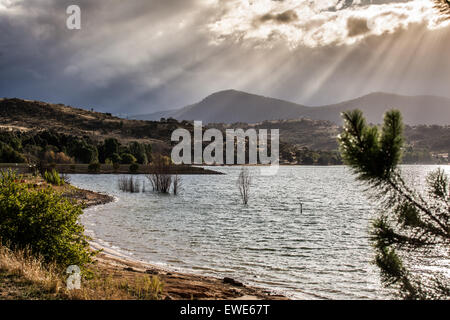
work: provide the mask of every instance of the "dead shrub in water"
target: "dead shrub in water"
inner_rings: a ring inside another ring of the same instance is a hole
[[[250,171],[246,168],[242,168],[237,181],[238,186],[242,200],[244,205],[248,204],[250,189],[252,179]]]
[[[172,174],[170,172],[171,166],[170,159],[161,155],[154,156],[153,162],[150,168],[151,173],[147,174],[147,177],[152,185],[153,191],[164,193],[169,193],[173,180]]]
[[[173,194],[176,195],[178,194],[182,187],[182,182],[181,178],[178,174],[174,174],[176,175],[173,178]]]
[[[118,181],[118,185],[120,190],[126,192],[135,193],[139,193],[140,191],[140,183],[137,178],[133,177],[134,176],[130,176],[128,177],[119,177]]]

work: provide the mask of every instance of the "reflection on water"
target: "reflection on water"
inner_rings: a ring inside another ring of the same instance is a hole
[[[355,179],[345,167],[319,167],[291,166],[281,168],[276,177],[254,175],[248,208],[241,204],[236,183],[240,168],[236,167],[213,168],[222,171],[227,175],[183,176],[183,192],[177,196],[160,195],[150,192],[135,194],[123,193],[117,189],[118,175],[71,175],[72,184],[83,188],[107,193],[118,197],[116,202],[86,210],[82,220],[91,235],[107,246],[139,259],[179,270],[187,270],[213,276],[229,276],[253,285],[269,288],[294,298],[341,298],[345,299],[362,298],[387,298],[391,295],[381,287],[377,269],[370,262],[373,258],[373,251],[368,240],[369,223],[374,211]],[[403,171],[416,184],[422,183],[427,172],[435,166],[404,166]],[[299,204],[303,203],[303,214]],[[144,182],[145,176],[138,176]]]

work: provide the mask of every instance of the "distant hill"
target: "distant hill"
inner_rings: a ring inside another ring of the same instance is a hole
[[[162,117],[166,118],[171,117],[178,120],[201,120],[205,123],[234,123],[238,122],[253,123],[260,122],[266,120],[277,120],[297,118],[306,113],[310,108],[290,102],[256,95],[233,90],[228,90],[215,93],[207,97],[198,103],[190,105],[181,109],[164,112],[158,112],[147,115],[135,116],[136,119],[156,120]]]
[[[339,114],[344,111],[358,108],[362,110],[367,120],[372,123],[380,123],[384,112],[390,109],[394,108],[401,111],[405,123],[411,125],[431,125],[435,124],[440,125],[450,125],[450,99],[446,98],[426,95],[414,96],[406,96],[379,92],[369,94],[359,98],[328,106],[316,107],[318,108],[313,118],[332,121],[336,123],[340,123],[340,118]]]
[[[145,115],[138,115],[133,118],[144,120],[157,120],[170,117],[179,120],[200,120],[206,123],[234,123],[238,122],[257,123],[266,120],[283,120],[305,118],[330,121],[336,124],[342,124],[340,113],[344,111],[358,108],[363,111],[368,121],[372,123],[380,123],[385,111],[394,108],[399,109],[402,113],[406,124],[413,125],[430,124],[446,125],[450,124],[450,99],[433,96],[405,96],[379,92],[369,94],[359,98],[331,105],[310,107],[282,100],[256,95],[234,90],[227,90],[212,94],[199,102],[177,110],[163,111]]]

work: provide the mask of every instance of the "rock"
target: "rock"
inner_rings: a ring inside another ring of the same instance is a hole
[[[125,267],[124,269],[125,271],[136,272],[136,270],[135,270],[131,267]]]
[[[242,282],[240,282],[228,277],[225,277],[223,280],[224,283],[229,284],[235,286],[242,287],[244,286]]]
[[[159,272],[155,270],[149,269],[145,271],[145,273],[155,275],[159,274]]]
[[[232,288],[234,289],[230,289],[230,292],[233,294],[237,295],[241,295],[241,289],[236,289]]]

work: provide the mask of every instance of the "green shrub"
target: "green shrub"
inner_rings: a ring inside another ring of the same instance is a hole
[[[13,249],[28,249],[33,254],[39,254],[47,263],[55,263],[63,267],[71,265],[77,265],[82,268],[92,261],[92,253],[89,249],[88,239],[84,234],[84,227],[78,222],[82,211],[81,206],[75,205],[51,188],[41,189],[34,188],[26,183],[17,183],[23,178],[12,171],[0,171],[0,241]]]
[[[96,162],[92,163],[90,163],[88,167],[88,171],[91,173],[96,173],[100,172],[100,163]]]
[[[55,169],[51,169],[53,170],[51,172],[45,171],[44,175],[43,176],[44,180],[51,184],[58,186],[60,186],[64,185],[64,180],[62,179],[61,178],[58,173]]]
[[[125,153],[121,155],[121,163],[124,164],[132,164],[136,162],[137,161],[136,159],[132,154],[128,153]]]
[[[113,168],[114,172],[117,172],[120,168],[120,164],[118,163],[113,163]]]
[[[130,165],[129,170],[132,173],[136,173],[138,171],[139,167],[139,165],[135,163],[134,163]]]
[[[113,163],[120,163],[122,160],[119,154],[117,153],[115,153],[113,154],[109,157]]]
[[[8,145],[0,141],[0,163],[24,163],[26,162],[26,158],[21,154]]]

